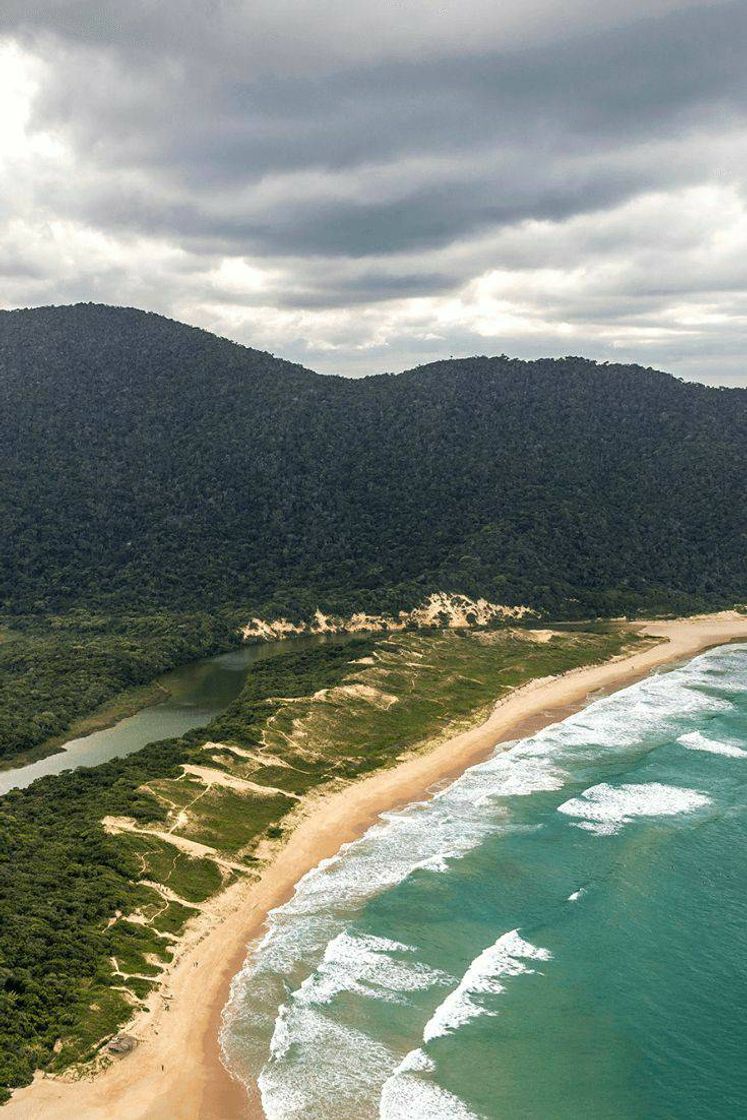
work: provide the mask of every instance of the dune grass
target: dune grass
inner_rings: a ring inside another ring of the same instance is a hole
[[[637,642],[629,631],[609,628],[545,633],[527,630],[402,632],[385,638],[365,637],[287,651],[251,665],[242,694],[212,725],[93,768],[45,778],[0,800],[0,843],[9,853],[0,870],[0,1018],[0,1087],[26,1083],[35,1068],[57,1069],[89,1059],[155,989],[190,918],[238,876],[254,877],[280,840],[292,830],[300,800],[310,792],[339,787],[481,720],[495,701],[525,681],[607,659]]]

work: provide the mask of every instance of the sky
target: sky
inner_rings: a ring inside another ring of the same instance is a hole
[[[2,0],[0,13],[0,305],[5,308],[91,300],[154,310],[325,372],[353,375],[406,369],[441,357],[504,353],[520,357],[577,354],[609,361],[632,361],[712,384],[747,385],[747,3],[673,0],[259,0]]]

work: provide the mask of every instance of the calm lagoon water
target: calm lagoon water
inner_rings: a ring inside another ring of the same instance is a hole
[[[63,751],[26,766],[0,771],[0,796],[12,788],[25,787],[39,777],[82,766],[91,767],[112,758],[126,756],[155,741],[180,735],[192,728],[205,726],[231,703],[241,691],[251,664],[287,651],[287,643],[281,648],[277,645],[251,645],[190,664],[162,676],[157,680],[170,694],[164,701],[144,709],[110,727],[67,742]],[[294,645],[318,644],[327,640],[323,636],[294,639]]]
[[[269,1120],[475,1120],[735,1120],[747,1116],[747,645],[724,646],[588,706],[584,711],[500,752],[428,801],[388,815],[361,839],[303,879],[291,901],[273,914],[268,933],[234,983],[222,1036],[227,1063],[246,1083],[258,1081]]]

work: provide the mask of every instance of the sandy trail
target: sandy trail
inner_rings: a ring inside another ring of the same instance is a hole
[[[584,705],[593,692],[623,688],[659,666],[688,658],[707,648],[728,641],[747,638],[747,617],[732,611],[698,618],[640,624],[645,633],[666,640],[644,651],[559,676],[535,680],[501,700],[485,722],[419,755],[317,802],[258,881],[240,880],[204,908],[191,924],[151,1012],[140,1016],[128,1029],[141,1041],[135,1052],[91,1079],[67,1082],[39,1076],[33,1085],[18,1091],[2,1113],[3,1120],[179,1120],[232,1120],[261,1117],[257,1103],[248,1101],[244,1089],[231,1079],[220,1061],[217,1031],[231,980],[243,963],[247,943],[261,932],[268,911],[288,899],[297,881],[315,865],[364,832],[380,813],[423,797],[435,784],[455,777],[469,766],[488,756],[498,743],[520,737],[563,718]]]
[[[187,764],[182,766],[183,771],[188,775],[194,777],[207,786],[216,785],[227,787],[239,793],[252,793],[261,796],[281,796],[289,799],[300,800],[298,795],[273,786],[261,785],[214,768]]]
[[[251,869],[245,864],[227,859],[219,855],[216,849],[176,834],[172,830],[167,831],[139,826],[129,818],[124,818],[107,816],[101,820],[105,830],[112,834],[127,832],[148,837],[154,837],[168,843],[191,857],[199,859],[209,859],[225,870],[232,870],[252,875]]]

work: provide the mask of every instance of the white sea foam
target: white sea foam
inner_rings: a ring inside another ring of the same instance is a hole
[[[431,1072],[435,1071],[435,1063],[426,1053],[423,1049],[417,1048],[407,1053],[397,1068],[395,1074],[410,1072]]]
[[[513,751],[496,757],[493,761],[495,765],[492,770],[488,767],[484,773],[492,773],[500,779],[495,786],[476,800],[475,805],[481,806],[495,799],[530,795],[539,792],[561,789],[567,779],[567,774],[551,761],[543,746],[536,753],[516,747]]]
[[[270,1055],[272,1059],[279,1060],[283,1058],[288,1053],[292,1040],[288,1019],[290,1010],[288,1004],[282,1004],[279,1008],[272,1037],[270,1043]]]
[[[407,993],[449,983],[454,979],[446,973],[432,968],[417,960],[401,960],[391,954],[415,954],[415,947],[380,937],[342,932],[328,944],[322,961],[316,971],[304,981],[291,998],[295,1004],[326,1004],[343,991],[368,997],[393,1002],[404,1002]]]
[[[529,741],[505,749],[478,766],[473,767],[429,802],[421,802],[404,810],[382,814],[381,822],[368,831],[364,837],[344,847],[338,855],[324,862],[302,879],[290,901],[270,914],[268,932],[258,945],[243,981],[264,972],[288,976],[305,960],[312,968],[326,947],[342,930],[337,908],[341,905],[348,915],[369,899],[417,872],[443,873],[448,870],[449,861],[460,858],[480,844],[492,832],[511,825],[507,803],[512,797],[561,788],[568,775],[549,758],[553,743]],[[474,811],[485,806],[485,812]]]
[[[418,1048],[409,1052],[383,1086],[379,1106],[379,1120],[478,1120],[459,1098],[430,1081],[414,1075],[435,1072],[435,1064],[422,1048]]]
[[[727,694],[738,691],[740,673],[745,679],[743,650],[733,646],[705,654],[680,669],[652,677],[614,695],[597,700],[582,711],[522,741],[500,749],[491,759],[473,768],[431,800],[383,816],[379,824],[301,880],[292,899],[270,915],[267,932],[234,984],[222,1038],[231,1062],[230,1038],[243,1056],[252,1051],[255,1075],[267,1053],[267,1039],[272,1032],[275,1054],[262,1073],[263,1092],[272,1100],[271,1120],[301,1116],[306,1105],[291,1102],[309,1098],[304,1075],[332,1094],[334,1084],[349,1084],[350,1063],[361,1071],[362,1112],[367,1115],[384,1082],[392,1078],[399,1059],[365,1036],[334,1036],[324,1001],[345,990],[363,998],[394,999],[422,984],[441,982],[434,973],[421,972],[406,950],[347,944],[343,937],[354,915],[367,901],[412,875],[443,873],[494,831],[543,827],[525,813],[515,818],[516,799],[551,793],[610,752],[652,746],[678,738],[702,714],[722,715],[731,709]],[[602,783],[560,806],[578,828],[611,834],[636,817],[686,812],[709,803],[704,793],[659,785],[610,787]],[[431,1019],[430,1031],[453,1016],[480,1014],[480,987],[470,993],[467,976]],[[529,970],[532,954],[511,953],[504,942],[504,972],[498,958],[489,993],[502,990],[502,978]],[[415,1070],[402,1070],[397,1078],[431,1084]],[[327,1113],[308,1107],[307,1114],[321,1119]],[[702,750],[691,737],[683,746]],[[284,1003],[288,1009],[278,1016],[278,1006]]]
[[[276,1046],[274,1038],[271,1058],[264,1066],[258,1079],[263,1109],[268,1120],[302,1120],[339,1120],[340,1116],[360,1115],[372,1099],[376,1099],[381,1087],[397,1064],[396,1056],[386,1047],[362,1032],[340,1024],[315,1007],[295,1008],[292,1021],[292,1053],[287,1046]]]
[[[716,686],[721,692],[738,691],[747,685],[747,676],[743,654],[747,646],[728,646],[709,651],[677,669],[652,675],[626,689],[600,699],[556,725],[544,729],[528,742],[541,743],[552,741],[555,754],[569,748],[577,759],[585,754],[594,757],[601,748],[626,748],[644,740],[652,744],[657,740],[663,742],[672,737],[679,725],[703,713],[727,713],[733,706],[726,696],[715,696],[711,690]]]
[[[424,870],[439,873],[446,873],[449,869],[449,859],[457,857],[459,853],[453,852],[448,852],[428,857],[419,862],[415,865],[413,870]]]
[[[734,742],[713,739],[705,736],[699,731],[694,731],[680,736],[677,741],[689,750],[706,752],[732,758],[747,758],[747,751]]]
[[[270,1060],[263,1069],[259,1082],[265,1111],[270,1120],[306,1115],[322,1118],[354,1113],[360,1102],[377,1096],[381,1086],[396,1066],[396,1058],[389,1051],[360,1032],[342,1026],[326,1008],[335,997],[343,993],[392,1002],[405,1002],[409,993],[454,982],[452,977],[415,959],[416,947],[386,938],[343,931],[328,943],[321,963],[279,1009],[270,1046]]]
[[[685,671],[675,671],[647,679],[623,691],[601,699],[557,725],[538,733],[536,740],[551,739],[557,748],[570,748],[577,758],[579,748],[593,758],[604,748],[618,749],[631,747],[640,742],[666,741],[679,724],[701,713],[725,713],[733,707],[729,701],[691,687],[686,677],[676,675]]]
[[[528,739],[499,750],[492,758],[474,767],[432,799],[382,816],[381,822],[302,879],[290,901],[270,914],[268,930],[244,975],[244,983],[262,972],[288,975],[306,962],[312,969],[330,941],[343,929],[349,915],[372,897],[400,883],[415,872],[444,873],[452,862],[479,845],[489,833],[511,826],[511,799],[561,789],[568,778],[568,767],[598,757],[600,750],[628,747],[637,742],[673,738],[693,713],[729,710],[729,701],[702,690],[735,659],[727,652],[717,650],[701,656],[680,669],[645,680],[611,696],[596,701],[582,711]],[[601,822],[586,816],[587,826],[598,830]],[[338,918],[338,907],[346,911],[346,919]]]
[[[602,835],[612,835],[637,817],[671,816],[696,810],[711,803],[710,797],[698,791],[653,782],[644,784],[626,784],[616,787],[603,783],[585,790],[580,796],[569,800],[558,807],[558,811],[572,817],[579,818],[576,827]]]
[[[461,1099],[431,1081],[406,1072],[396,1072],[384,1085],[380,1099],[379,1112],[380,1120],[479,1120],[476,1116],[464,1103]]]
[[[499,994],[505,990],[503,979],[535,971],[526,964],[527,960],[550,960],[552,955],[547,949],[537,947],[521,938],[516,929],[505,934],[473,960],[459,984],[436,1009],[424,1028],[423,1039],[426,1043],[458,1029],[476,1017],[489,1012],[475,998],[482,995]]]

